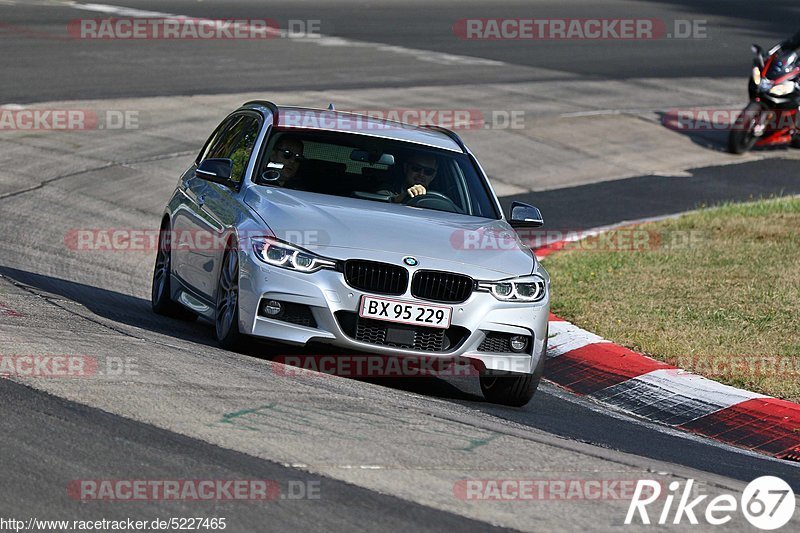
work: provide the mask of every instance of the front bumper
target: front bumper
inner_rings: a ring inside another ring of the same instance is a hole
[[[304,345],[311,342],[325,343],[342,349],[381,355],[427,357],[469,361],[481,370],[507,371],[518,373],[533,373],[540,359],[545,356],[549,308],[549,293],[546,299],[535,304],[500,302],[487,292],[473,292],[467,300],[458,304],[448,304],[452,309],[452,320],[442,350],[432,350],[423,343],[416,348],[391,346],[356,339],[354,322],[358,321],[358,309],[363,295],[383,296],[364,292],[347,285],[343,273],[331,270],[322,270],[310,274],[297,272],[265,264],[247,251],[240,251],[239,309],[240,329],[243,333],[295,345]],[[259,313],[261,302],[267,299],[308,307],[313,318],[300,324],[266,317]],[[500,334],[521,335],[531,337],[525,353],[486,351],[496,349],[503,343],[484,342],[489,332],[493,332],[492,340]],[[414,298],[407,289],[404,295],[391,298],[422,304],[446,305]]]

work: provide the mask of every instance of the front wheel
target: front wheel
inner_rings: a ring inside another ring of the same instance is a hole
[[[519,407],[525,406],[532,398],[537,390],[543,373],[546,356],[546,348],[542,353],[536,368],[532,374],[502,375],[496,375],[489,373],[480,376],[480,386],[484,396],[489,402],[508,406]]]
[[[755,144],[762,133],[764,128],[763,119],[766,111],[760,103],[756,102],[751,102],[745,108],[733,124],[728,141],[728,151],[733,154],[741,154],[750,150]]]
[[[238,255],[234,246],[225,252],[223,259],[217,287],[217,294],[215,310],[215,330],[216,338],[222,348],[235,351],[241,348],[245,337],[239,330],[239,319],[238,304],[239,288],[238,284],[239,274]]]

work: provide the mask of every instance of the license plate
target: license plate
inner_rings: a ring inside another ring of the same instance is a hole
[[[452,308],[444,306],[427,305],[412,303],[406,301],[364,296],[361,302],[359,313],[360,317],[369,318],[391,322],[431,327],[445,329],[450,326]]]

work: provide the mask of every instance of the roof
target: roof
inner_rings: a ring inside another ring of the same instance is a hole
[[[454,133],[444,128],[427,126],[418,126],[374,116],[387,113],[377,112],[369,115],[350,112],[291,106],[277,106],[271,102],[261,101],[246,102],[243,107],[261,107],[278,117],[277,124],[280,128],[328,131],[365,135],[425,145],[452,151],[462,152],[466,151],[459,137]]]

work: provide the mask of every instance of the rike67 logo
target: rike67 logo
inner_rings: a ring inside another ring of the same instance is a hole
[[[669,484],[666,496],[662,495],[661,484],[653,480],[639,480],[624,521],[626,525],[639,522],[646,525],[655,524],[661,525],[689,523],[696,526],[703,518],[706,524],[717,526],[730,522],[739,510],[751,525],[761,530],[775,530],[784,526],[792,519],[796,505],[794,493],[789,484],[780,478],[772,476],[762,476],[750,482],[745,488],[739,499],[730,494],[722,494],[708,500],[709,496],[705,494],[692,498],[694,480],[688,479],[681,491],[681,482],[674,481]]]

